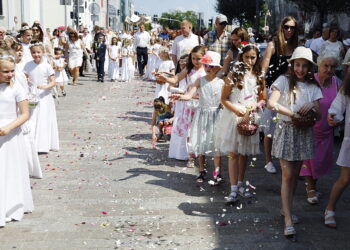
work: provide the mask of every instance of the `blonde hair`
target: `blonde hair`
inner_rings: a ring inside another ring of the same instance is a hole
[[[15,53],[11,50],[0,49],[0,67],[3,62],[13,63],[15,66]],[[13,87],[14,83],[12,79],[11,79],[8,86]]]

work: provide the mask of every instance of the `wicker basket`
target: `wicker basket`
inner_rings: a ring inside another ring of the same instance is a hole
[[[256,134],[257,131],[259,126],[255,123],[254,115],[252,116],[250,115],[248,119],[243,119],[242,121],[237,124],[237,129],[239,134],[246,136],[251,136],[255,134]]]
[[[303,116],[298,113],[300,116],[301,117],[294,118],[292,119],[292,123],[295,127],[302,128],[308,128],[314,126],[315,122],[316,124],[317,115],[315,111],[315,110],[311,109],[306,115],[303,115]]]

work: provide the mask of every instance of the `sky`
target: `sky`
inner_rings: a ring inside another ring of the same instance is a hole
[[[214,7],[216,3],[216,0],[135,0],[135,10],[142,14],[144,13],[150,16],[152,16],[157,13],[159,17],[163,12],[168,12],[172,10],[188,11],[189,10],[197,12],[203,12],[205,21],[211,18],[216,16],[217,14]]]

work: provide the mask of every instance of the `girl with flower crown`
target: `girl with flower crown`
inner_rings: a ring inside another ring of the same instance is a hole
[[[55,72],[50,64],[45,60],[43,58],[45,51],[42,44],[33,44],[30,48],[33,60],[25,64],[23,71],[28,79],[29,84],[36,93],[39,99],[39,101],[30,118],[33,128],[35,141],[38,152],[48,153],[50,150],[57,151],[59,150],[59,140],[55,104],[51,93],[51,89],[56,86],[55,77],[54,79]]]
[[[240,194],[243,198],[248,198],[252,196],[248,189],[243,184],[247,160],[247,155],[254,155],[259,153],[259,133],[249,136],[240,134],[237,129],[237,125],[244,120],[248,120],[252,117],[258,119],[257,111],[265,104],[266,93],[265,92],[265,84],[264,80],[261,76],[259,56],[259,50],[257,46],[252,44],[247,44],[241,48],[241,51],[238,56],[238,60],[235,64],[233,69],[225,79],[225,83],[221,97],[221,102],[225,108],[222,116],[218,123],[216,138],[216,145],[221,154],[229,154],[228,166],[231,188],[231,194],[226,198],[228,202],[235,202]]]
[[[20,84],[14,84],[13,80],[15,69],[15,61],[13,56],[7,54],[3,51],[0,51],[0,141],[0,228],[5,226],[6,222],[14,220],[18,221],[22,219],[25,212],[32,212],[34,208],[29,178],[28,170],[25,153],[23,136],[21,132],[20,126],[27,121],[29,117],[28,102],[26,94]]]

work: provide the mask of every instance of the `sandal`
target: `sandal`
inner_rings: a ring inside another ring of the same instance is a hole
[[[335,218],[335,212],[330,210],[327,210],[326,208],[325,212],[324,223],[327,227],[334,228],[336,228],[337,227],[336,222],[334,216]]]
[[[238,196],[236,191],[232,191],[228,197],[225,197],[225,198],[228,203],[232,203],[237,201],[238,200]]]
[[[194,168],[195,167],[195,163],[193,159],[189,159],[186,166],[188,167],[186,168]]]
[[[197,182],[199,183],[203,183],[205,179],[206,173],[206,171],[204,170],[202,171],[200,171],[200,173],[196,179]]]
[[[252,195],[249,191],[249,190],[242,186],[238,188],[238,193],[241,197],[246,198],[251,198],[252,196]]]
[[[318,201],[318,197],[315,190],[313,189],[311,190],[305,190],[307,191],[308,199],[307,197],[307,202],[312,205],[318,204],[319,200]],[[311,197],[309,197],[309,193],[310,195],[311,193],[315,194]]]
[[[291,216],[292,223],[295,224],[299,224],[300,222],[299,218],[297,218],[299,217],[293,214]],[[282,208],[280,211],[280,215],[284,217],[284,214]]]
[[[295,235],[296,233],[296,231],[293,225],[286,225],[284,229],[284,235],[288,237],[291,236]]]

